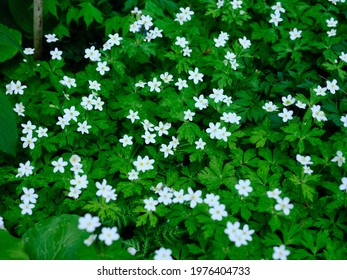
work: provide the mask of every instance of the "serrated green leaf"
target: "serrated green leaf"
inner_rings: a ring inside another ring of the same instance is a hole
[[[82,16],[87,26],[88,27],[94,20],[98,23],[102,23],[103,21],[103,16],[101,12],[101,11],[96,8],[89,2],[85,2],[80,4],[81,8],[82,8],[79,13],[79,16]]]

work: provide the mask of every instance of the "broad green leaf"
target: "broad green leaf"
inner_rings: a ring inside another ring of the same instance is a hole
[[[6,230],[1,230],[0,228],[0,260],[27,260],[30,258],[27,254],[24,249],[24,242],[20,239],[14,237]]]
[[[12,107],[4,94],[0,94],[0,150],[13,156],[17,155],[16,154],[16,148],[17,138],[18,138],[16,125],[15,114]]]
[[[80,5],[82,8],[79,14],[81,17],[82,15],[87,26],[88,27],[94,20],[98,23],[102,23],[103,21],[103,16],[101,12],[101,11],[96,8],[89,2],[85,2],[80,4]]]
[[[39,222],[32,228],[27,231],[23,236],[25,247],[30,259],[43,260],[65,260],[80,259],[78,251],[86,245],[82,242],[90,235],[88,233],[78,229],[78,222],[79,216],[75,215],[69,215],[56,216]]]
[[[31,34],[33,33],[33,1],[23,0],[8,0],[8,3],[10,11],[15,21],[20,28],[26,32],[26,33]]]
[[[9,28],[4,25],[0,24],[0,62],[2,62],[10,59],[17,54],[18,51],[21,51],[21,44],[22,38],[21,33],[16,30],[12,29]]]
[[[59,5],[57,0],[44,0],[43,3],[43,7],[44,13],[50,12],[53,15],[57,18],[58,17],[57,12],[57,6]]]

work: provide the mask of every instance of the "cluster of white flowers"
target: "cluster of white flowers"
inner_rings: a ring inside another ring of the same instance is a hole
[[[331,28],[327,33],[329,37],[333,37],[336,36],[336,30],[335,28],[337,27],[338,21],[331,17],[331,18],[326,20],[327,26],[327,27]]]
[[[206,129],[206,131],[209,135],[211,139],[217,138],[215,139],[220,140],[222,140],[221,139],[226,142],[228,141],[228,138],[231,134],[231,132],[227,131],[225,127],[220,128],[221,124],[222,123],[218,122],[214,124],[211,121],[209,124],[209,128]]]
[[[183,8],[181,7],[180,9],[181,13],[177,13],[175,18],[174,21],[177,21],[182,25],[186,22],[191,20],[191,16],[194,15],[194,12],[190,10],[190,8],[189,7]]]
[[[283,21],[283,19],[281,17],[281,13],[285,13],[285,9],[282,6],[281,2],[277,2],[276,5],[272,6],[271,9],[274,10],[274,13],[269,16],[271,16],[270,23],[274,23],[275,26],[278,26],[278,23]]]
[[[84,217],[80,217],[79,219],[78,228],[81,230],[85,230],[90,233],[93,233],[97,227],[101,227],[101,224],[98,216],[93,217],[91,214],[87,213]],[[115,226],[111,228],[109,227],[102,227],[101,232],[98,237],[102,241],[108,246],[112,245],[112,243],[120,238],[117,227]],[[85,245],[89,246],[96,240],[97,236],[97,234],[92,234],[85,240],[84,241]]]
[[[37,201],[38,196],[33,188],[28,189],[25,187],[22,188],[22,189],[24,193],[20,198],[22,202],[19,206],[22,210],[21,213],[22,215],[29,214],[27,215],[32,215],[32,209],[34,208]]]
[[[185,37],[181,37],[177,36],[176,38],[175,45],[177,45],[181,47],[182,49],[183,56],[187,56],[190,57],[190,55],[192,51],[193,50],[188,47],[188,45],[189,43]]]
[[[96,195],[99,196],[103,196],[101,197],[105,198],[107,204],[110,200],[111,200],[115,201],[117,198],[117,194],[115,193],[115,189],[112,188],[112,186],[108,185],[106,179],[103,179],[102,183],[98,182],[96,182],[96,186],[98,190],[97,189]]]
[[[27,87],[26,85],[22,85],[21,81],[17,80],[19,81],[15,81],[17,82],[12,81],[8,84],[6,86],[6,95],[11,95],[13,94],[18,95],[16,94],[23,95],[24,93],[24,89],[28,88]]]
[[[277,203],[275,206],[275,210],[279,211],[283,210],[283,212],[285,215],[289,215],[290,214],[290,210],[294,207],[291,203],[290,205],[290,199],[287,197],[286,197],[282,199],[279,195],[283,192],[277,188],[272,191],[268,191],[266,195],[270,198],[274,198],[275,199]]]
[[[299,154],[296,155],[296,160],[301,164],[303,165],[303,169],[305,174],[312,174],[313,172],[313,170],[308,166],[314,163],[311,161],[311,157],[309,156],[303,156]]]
[[[218,37],[214,39],[215,45],[215,47],[219,48],[220,47],[224,47],[226,43],[229,38],[229,34],[228,34],[225,32],[221,31],[221,32]]]
[[[103,111],[104,100],[103,102],[100,97],[94,92],[91,93],[93,94],[90,94],[87,96],[82,97],[82,101],[80,104],[84,109],[90,111],[94,109],[95,110]]]
[[[32,165],[31,167],[31,162],[29,161],[28,160],[25,164],[21,163],[19,165],[18,172],[16,176],[17,177],[29,176],[33,174],[34,167]]]
[[[30,147],[28,148],[33,149],[35,148],[35,144],[37,140],[37,138],[33,136],[33,132],[36,127],[36,126],[31,123],[31,121],[28,121],[25,125],[25,123],[20,124],[23,128],[22,132],[24,135],[25,136],[21,137],[21,141],[23,142],[23,148],[25,148]],[[46,128],[40,127],[34,132],[36,132],[38,137],[40,138],[44,137],[48,137],[47,131],[49,130]]]
[[[70,121],[72,120],[77,123],[78,127],[76,132],[80,132],[82,134],[87,133],[85,134],[89,134],[89,130],[91,127],[87,122],[86,120],[82,122],[77,122],[77,118],[80,114],[80,112],[76,110],[75,106],[72,106],[68,109],[64,109],[64,114],[61,118],[59,115],[57,124],[55,125],[60,125],[63,130],[65,127],[70,125]],[[92,101],[90,102],[95,105],[93,106],[96,108],[100,107],[98,108],[102,110],[103,101],[97,99],[96,101]],[[88,108],[88,102],[85,106]],[[99,103],[96,102],[99,101]]]
[[[237,222],[232,223],[228,220],[226,230],[225,228],[224,233],[228,235],[230,241],[234,242],[236,247],[239,247],[243,245],[248,245],[247,241],[252,241],[252,236],[251,236],[254,232],[254,230],[250,230],[248,224],[245,224],[241,230],[240,226],[240,222],[236,221]]]
[[[153,19],[151,16],[147,15],[143,15],[141,10],[140,10],[136,7],[130,12],[135,15],[137,20],[130,25],[129,30],[130,32],[135,33],[141,32],[141,29],[144,28],[144,33],[146,36],[144,40],[148,42],[157,38],[161,38],[163,37],[162,32],[164,31],[157,28],[159,27],[154,27],[154,29],[150,28],[153,27]]]

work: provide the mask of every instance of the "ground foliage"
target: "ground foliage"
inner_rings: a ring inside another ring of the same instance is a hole
[[[224,1],[202,0],[193,1],[150,0],[106,1],[53,0],[44,2],[44,34],[56,34],[57,41],[45,38],[43,59],[35,60],[31,54],[32,34],[20,13],[31,8],[9,1],[7,14],[0,29],[1,72],[0,119],[0,219],[1,249],[0,258],[33,259],[151,259],[155,258],[198,259],[345,259],[347,255],[346,179],[347,85],[346,81],[347,47],[347,7],[345,1],[284,1],[280,3],[265,1]],[[82,225],[87,213],[95,218],[90,226]],[[1,48],[10,48],[9,56],[5,57]]]

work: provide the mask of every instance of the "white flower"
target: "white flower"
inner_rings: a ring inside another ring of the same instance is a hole
[[[64,76],[62,81],[61,79],[60,82],[63,85],[67,86],[68,88],[75,87],[76,87],[75,79],[67,77],[68,76]]]
[[[149,30],[152,25],[153,25],[152,21],[152,17],[148,16],[150,15],[144,16],[146,15],[141,15],[141,17],[138,21],[139,24],[144,26],[146,30]]]
[[[296,155],[296,160],[303,165],[310,165],[314,163],[311,161],[311,157],[309,156],[303,156],[299,154]]]
[[[217,137],[220,133],[221,132],[220,125],[222,125],[218,122],[215,124],[214,125],[211,121],[209,124],[209,128],[206,129],[206,131],[210,136],[211,139],[217,138],[218,139]]]
[[[323,88],[319,85],[318,84],[317,88],[312,89],[316,92],[317,97],[318,96],[325,96],[326,94],[326,92],[327,88],[325,87]]]
[[[275,104],[274,105],[272,101],[265,103],[264,106],[261,107],[268,112],[270,112],[277,111],[278,109],[278,108]]]
[[[26,137],[21,137],[21,141],[23,141],[23,148],[25,148],[29,147],[30,149],[34,149],[35,147],[35,143],[37,140],[37,138],[35,137],[33,138],[31,133],[30,133],[25,136]]]
[[[342,183],[339,187],[340,190],[342,191],[346,191],[347,193],[347,178],[345,177],[342,178]]]
[[[188,88],[187,81],[185,80],[180,79],[182,78],[178,78],[178,80],[175,84],[175,86],[177,86],[179,91],[180,90],[183,88]]]
[[[76,187],[72,187],[72,186],[69,188],[70,192],[68,193],[68,197],[71,197],[75,199],[79,198],[79,196],[82,192],[80,188]]]
[[[55,173],[59,171],[59,172],[64,173],[65,171],[64,167],[68,164],[67,162],[62,159],[64,158],[59,158],[58,161],[52,161],[52,165],[54,166],[53,172]]]
[[[339,167],[340,167],[344,164],[342,163],[345,163],[345,157],[343,157],[343,155],[342,150],[341,152],[340,150],[336,152],[337,155],[330,161],[333,162],[337,162]]]
[[[91,234],[88,238],[84,240],[84,244],[89,247],[91,244],[92,246],[92,243],[96,240],[97,236],[96,234]]]
[[[170,141],[169,145],[171,145],[173,149],[177,149],[175,148],[179,145],[179,141],[176,137],[172,136],[172,141]]]
[[[135,170],[133,169],[129,172],[128,173],[128,178],[130,181],[137,180],[138,178],[139,173]]]
[[[120,43],[123,39],[124,38],[120,37],[118,33],[114,34],[110,34],[107,36],[111,39],[109,39],[112,45],[120,45]]]
[[[25,164],[21,163],[19,164],[18,173],[16,176],[17,177],[23,177],[24,175],[27,176],[31,175],[34,173],[32,172],[34,168],[33,165],[32,167],[30,161],[27,161]]]
[[[15,82],[17,83],[11,83],[11,87],[13,92],[13,94],[17,94],[22,95],[24,94],[24,89],[28,88],[27,87],[26,85],[22,85],[20,81]]]
[[[173,193],[174,197],[172,202],[175,203],[180,203],[180,204],[184,203],[185,199],[184,198],[184,190],[182,189],[178,191],[174,191]]]
[[[140,119],[138,115],[138,111],[129,110],[129,116],[128,114],[127,118],[130,119],[132,123],[134,123],[136,119],[137,120]]]
[[[290,211],[293,207],[293,205],[289,203],[290,201],[288,197],[283,198],[285,199],[278,198],[276,199],[277,203],[275,206],[275,209],[278,211],[283,210],[283,211],[285,215],[289,215]]]
[[[103,62],[98,62],[96,70],[97,71],[102,75],[106,74],[104,73],[106,72],[110,70],[111,69],[107,66],[107,62],[105,61]]]
[[[335,94],[335,92],[339,90],[339,86],[337,85],[337,81],[335,78],[332,82],[328,81],[327,82],[327,87],[326,85],[327,90],[329,90],[331,94]]]
[[[202,193],[201,189],[195,192],[194,192],[190,186],[188,189],[188,194],[186,194],[185,193],[184,198],[186,201],[190,201],[190,206],[191,208],[195,208],[195,207],[198,203],[202,203],[203,201],[201,197]]]
[[[36,206],[33,204],[27,203],[23,203],[18,206],[22,209],[21,213],[22,215],[29,214],[27,215],[32,215],[32,209]]]
[[[211,208],[209,210],[210,215],[211,213],[211,218],[212,220],[216,220],[221,221],[223,217],[227,217],[227,212],[225,210],[225,205],[223,204],[218,204],[220,205],[215,205]]]
[[[185,20],[188,21],[192,20],[191,19],[191,15],[194,15],[194,12],[190,10],[190,8],[189,7],[183,8],[181,7],[180,9],[181,13],[185,16]]]
[[[173,76],[167,72],[164,72],[166,73],[160,75],[160,77],[163,81],[164,83],[168,83],[172,81],[173,80]]]
[[[33,55],[35,51],[35,49],[33,48],[25,48],[23,51],[24,54],[27,55]]]
[[[3,217],[0,216],[0,229],[5,230],[6,230],[5,226],[4,225]]]
[[[88,49],[89,48],[85,49],[85,54],[84,58],[88,59],[88,58],[92,61],[100,61],[100,58],[101,54],[97,49],[96,51],[95,46],[92,46],[92,47]]]
[[[137,251],[134,247],[131,247],[127,248],[128,253],[132,254],[130,255],[135,255]]]
[[[296,99],[294,98],[290,95],[286,96],[287,97],[283,96],[282,98],[282,102],[284,106],[288,106],[294,104]]]
[[[26,116],[24,114],[25,108],[22,103],[21,101],[20,103],[16,103],[15,106],[15,108],[13,110],[19,115],[17,116],[22,116],[22,117]]]
[[[176,37],[176,40],[175,45],[179,45],[181,48],[185,48],[189,42],[187,41],[185,37]]]
[[[240,230],[240,224],[239,222],[235,222],[234,224],[228,221],[226,229],[225,228],[224,233],[228,235],[230,241],[235,241],[237,237],[237,234]]]
[[[171,257],[172,252],[171,249],[160,248],[160,249],[155,251],[154,261],[155,260],[172,260],[172,255]]]
[[[132,136],[124,135],[123,138],[122,138],[119,140],[121,144],[122,142],[123,147],[126,147],[128,145],[133,145],[132,138],[133,138]]]
[[[191,111],[189,108],[188,110],[184,111],[184,120],[186,120],[193,121],[193,117],[196,113]]]
[[[198,99],[195,95],[193,98],[196,102],[195,103],[195,107],[199,109],[200,110],[202,110],[208,107],[208,101],[209,100],[205,99],[204,95],[201,94]]]
[[[347,63],[347,53],[341,52],[341,55],[339,57],[340,59]]]
[[[302,30],[297,30],[297,28],[294,28],[293,30],[289,32],[290,36],[290,39],[293,40],[294,40],[301,37]]]
[[[276,12],[274,13],[282,13],[280,12],[284,13],[285,11],[285,10],[282,6],[281,2],[277,2],[276,5],[275,5],[270,8]]]
[[[99,84],[96,80],[92,81],[90,80],[88,81],[89,83],[89,89],[98,91],[101,89],[100,85],[101,87],[100,82]]]
[[[79,111],[76,111],[75,106],[71,106],[70,109],[64,109],[64,113],[65,113],[63,117],[68,123],[71,119],[72,120],[76,122],[77,122],[77,116],[81,115]]]
[[[232,134],[230,132],[226,131],[226,128],[224,127],[222,127],[219,131],[217,135],[216,136],[217,139],[220,140],[222,139],[223,141],[227,142],[227,138]]]
[[[280,13],[279,13],[276,11],[275,13],[270,15],[271,17],[271,18],[269,22],[270,23],[274,23],[275,26],[278,26],[278,23],[283,21],[284,20],[280,17]]]
[[[285,108],[284,107],[282,112],[277,115],[282,118],[283,122],[287,122],[289,120],[293,119],[292,114],[293,116],[293,112],[294,111],[290,110],[289,111]]]
[[[148,212],[153,211],[157,210],[156,209],[156,205],[158,204],[158,201],[153,199],[151,196],[149,199],[144,199],[145,206],[144,207]]]
[[[147,83],[144,82],[140,80],[141,81],[138,81],[135,85],[135,87],[139,87],[144,88]]]
[[[338,22],[338,21],[333,18],[328,19],[330,20],[326,20],[327,24],[327,27],[336,27]]]
[[[24,193],[20,198],[24,204],[28,204],[31,203],[35,204],[37,201],[38,196],[39,195],[35,194],[35,190],[32,188],[28,189],[25,187],[22,188],[22,189]]]
[[[140,171],[144,172],[148,170],[154,169],[153,165],[152,165],[155,161],[153,159],[149,159],[148,155],[143,158],[140,156],[138,156],[136,161],[133,163],[139,173]]]
[[[112,245],[113,241],[115,241],[119,239],[120,237],[118,233],[117,232],[117,227],[107,228],[109,227],[103,227],[102,230],[101,234],[99,236],[99,240],[104,241],[107,246],[108,246]]]
[[[197,68],[195,68],[194,72],[190,70],[187,72],[189,72],[189,76],[188,78],[189,80],[193,80],[194,84],[198,84],[199,81],[203,82],[203,79],[202,79],[204,75],[198,72],[200,70]]]
[[[305,175],[306,174],[312,174],[313,172],[313,170],[308,166],[304,165],[303,167]]]
[[[36,130],[37,133],[39,138],[46,137],[48,137],[47,131],[49,130],[46,128],[39,127],[38,130]]]
[[[48,43],[54,42],[58,41],[58,37],[57,39],[56,34],[46,34],[45,36],[47,44]]]
[[[328,37],[332,37],[336,36],[336,29],[332,29],[329,31],[327,31]]]
[[[154,130],[154,125],[151,123],[146,119],[142,122],[140,123],[142,124],[144,129],[146,130],[144,131],[148,131],[153,132]]]
[[[85,121],[82,123],[78,122],[78,126],[77,131],[83,133],[81,134],[87,133],[85,134],[89,134],[89,130],[91,127],[92,126],[88,125],[87,121]]]
[[[295,105],[299,108],[301,109],[305,109],[307,105],[306,104],[301,102],[302,101],[297,101]]]
[[[241,117],[238,116],[234,113],[230,113],[230,112],[228,113],[223,113],[223,115],[220,119],[225,122],[228,123],[233,123],[238,124],[240,123]]]
[[[215,195],[211,193],[210,194],[206,194],[206,196],[204,200],[204,204],[205,202],[208,206],[213,207],[218,206],[220,204],[219,201],[220,197],[219,195]]]
[[[77,189],[86,189],[88,184],[87,175],[83,175],[81,176],[78,174],[76,174],[74,178],[75,179],[70,180],[70,184],[76,186]]]
[[[157,132],[158,130],[158,135],[160,136],[164,135],[162,134],[168,135],[168,129],[172,128],[171,127],[171,123],[166,123],[164,124],[160,121],[158,126],[155,126],[154,128]]]
[[[251,45],[251,41],[249,40],[244,36],[244,37],[239,39],[239,43],[241,44],[244,49],[246,49],[250,47]]]
[[[165,204],[163,205],[168,205],[172,203],[172,200],[173,194],[169,188],[167,187],[163,187],[165,188],[161,190],[160,189],[158,193],[159,195],[158,202],[161,203]]]
[[[342,123],[343,121],[343,126],[346,127],[347,127],[347,114],[343,116],[342,115],[340,119],[341,121]]]
[[[229,2],[231,3],[229,4],[231,4],[233,9],[243,8],[242,7],[242,1],[240,0],[233,0]]]
[[[214,99],[214,102],[217,103],[221,101],[226,97],[223,93],[224,93],[224,90],[222,89],[214,89],[216,88],[212,89],[213,93],[210,94],[209,97]]]
[[[287,260],[287,257],[290,253],[290,251],[286,249],[285,245],[280,245],[279,247],[275,246],[273,247],[274,251],[272,258],[275,260]]]
[[[276,188],[272,191],[267,191],[267,195],[269,198],[273,198],[277,200],[279,197],[280,199],[279,195],[283,192],[277,188]]]
[[[52,51],[50,51],[52,61],[53,60],[61,60],[62,58],[62,51],[61,51],[57,48],[56,48]]]
[[[172,146],[170,145],[162,144],[160,150],[160,151],[164,153],[164,158],[166,158],[170,155],[174,155],[174,153],[172,149]]]
[[[193,50],[188,47],[184,47],[186,48],[182,49],[183,55],[184,56],[190,57],[190,55],[192,51]]]
[[[144,135],[140,136],[145,139],[145,144],[156,143],[155,137],[157,136],[155,134],[151,134],[150,132],[146,130]]]
[[[161,91],[160,88],[161,82],[156,79],[158,78],[154,78],[153,81],[148,82],[148,86],[150,87],[150,92],[154,91],[154,90],[159,93]]]
[[[251,183],[249,179],[244,180],[240,179],[236,185],[235,187],[238,191],[239,195],[241,195],[248,196],[251,191],[252,193],[253,188],[250,186],[250,182]]]
[[[108,193],[108,192],[112,190],[112,186],[108,185],[106,179],[103,179],[102,183],[98,182],[96,182],[96,186],[98,190],[96,193],[97,196],[101,196],[106,197]]]
[[[195,141],[196,149],[199,149],[204,150],[204,146],[206,145],[206,142],[203,141],[201,137],[198,141]]]
[[[71,156],[69,160],[72,166],[74,166],[78,164],[80,164],[81,160],[81,158],[77,155],[75,154]]]

